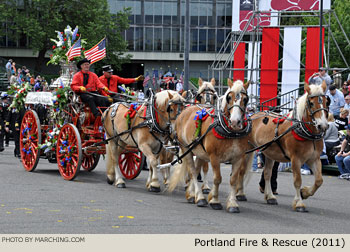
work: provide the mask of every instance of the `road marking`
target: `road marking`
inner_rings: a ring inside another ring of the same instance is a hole
[[[112,226],[112,228],[119,228],[121,226]]]
[[[120,216],[117,218],[121,218],[119,219],[126,217],[124,216]]]
[[[127,218],[132,219],[134,219],[134,216],[127,216]]]
[[[94,200],[89,201],[92,203],[97,202]]]
[[[99,209],[94,209],[91,211],[100,212],[106,211],[107,210]]]
[[[60,223],[64,221],[60,220],[57,220],[57,222],[61,222]]]

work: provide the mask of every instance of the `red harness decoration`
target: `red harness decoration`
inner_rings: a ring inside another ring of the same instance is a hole
[[[306,141],[309,140],[300,136],[293,130],[291,132],[295,139],[299,141]],[[312,132],[310,128],[305,124],[305,127],[309,130],[307,131]],[[292,121],[291,124],[292,126]]]
[[[158,113],[155,111],[156,122],[159,124],[159,122]],[[147,118],[146,117],[147,111],[147,106],[145,106],[143,117]]]
[[[308,140],[300,136],[293,130],[291,132],[294,138],[299,141],[305,141]],[[279,124],[284,122],[287,117],[285,116],[286,117],[279,118],[275,118],[272,120],[275,124],[279,123]],[[311,132],[310,128],[306,125],[305,125],[307,129]],[[293,125],[293,122],[291,122],[291,125]]]

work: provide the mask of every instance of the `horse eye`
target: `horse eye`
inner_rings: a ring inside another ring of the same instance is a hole
[[[323,100],[320,96],[318,100],[319,104],[322,104],[323,102]]]
[[[236,96],[236,100],[239,100],[240,98],[240,94],[237,94]]]
[[[313,107],[314,105],[314,103],[310,102],[310,107]]]

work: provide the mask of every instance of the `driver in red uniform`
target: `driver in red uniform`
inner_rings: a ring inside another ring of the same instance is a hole
[[[71,85],[71,89],[80,96],[81,100],[89,106],[95,118],[102,115],[97,108],[97,106],[108,107],[112,99],[108,95],[108,88],[103,84],[99,80],[97,75],[89,70],[91,61],[85,58],[77,62],[77,66],[80,71],[75,74],[72,81]],[[93,95],[94,94],[100,94],[106,97],[104,97]]]

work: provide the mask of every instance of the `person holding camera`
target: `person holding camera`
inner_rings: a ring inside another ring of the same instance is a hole
[[[323,85],[322,84],[323,80],[325,81],[327,86],[327,90],[326,90],[327,92],[330,85],[331,85],[332,81],[331,77],[327,74],[326,69],[327,68],[320,67],[319,70],[319,72],[314,73],[308,80],[309,84]]]

